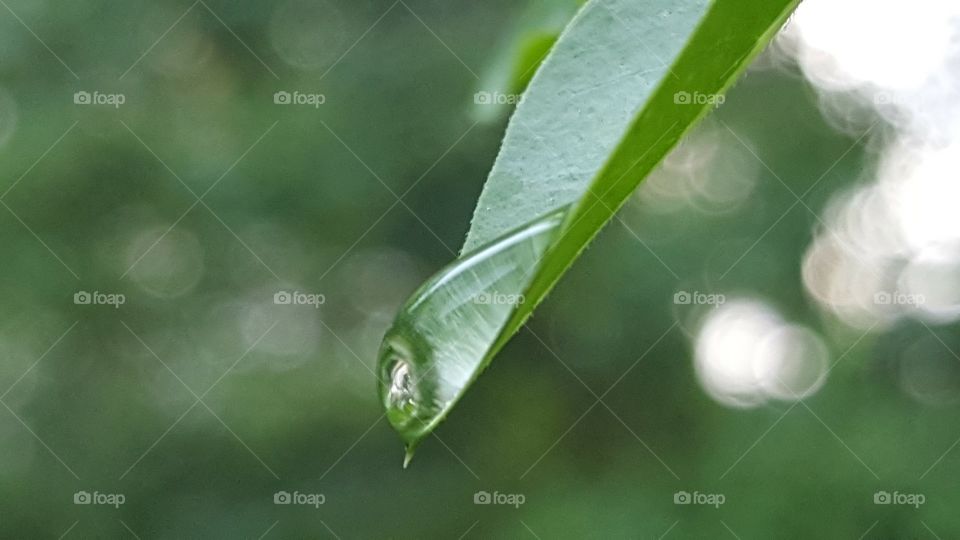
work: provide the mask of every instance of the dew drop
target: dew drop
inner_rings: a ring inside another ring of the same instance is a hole
[[[566,213],[563,207],[461,257],[426,281],[404,304],[384,338],[378,358],[378,387],[387,418],[406,444],[408,463],[418,442],[433,430],[489,361],[489,354],[517,306],[526,301],[524,294]]]

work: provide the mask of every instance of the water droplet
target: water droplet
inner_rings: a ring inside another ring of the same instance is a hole
[[[441,421],[465,389],[487,364],[489,353],[515,308],[526,300],[523,294],[533,277],[534,272],[562,221],[566,209],[562,209],[532,222],[460,258],[427,280],[402,307],[384,338],[378,358],[379,391],[388,419],[407,445],[406,463],[411,459],[416,444]]]

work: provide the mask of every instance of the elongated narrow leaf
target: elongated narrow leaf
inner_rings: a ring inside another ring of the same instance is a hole
[[[581,8],[531,82],[506,131],[502,147],[479,200],[463,250],[470,251],[539,216],[569,205],[578,200],[616,147],[636,113],[652,93],[657,84],[670,72],[668,62],[678,55],[707,8],[708,0],[595,0]]]
[[[691,127],[711,109],[717,99],[764,46],[794,8],[798,0],[688,0],[684,1],[592,0],[572,20],[533,80],[510,122],[502,148],[480,198],[460,259],[431,278],[405,305],[384,341],[379,366],[381,397],[390,420],[410,450],[436,427],[492,358],[525,321],[554,284],[632,192]]]

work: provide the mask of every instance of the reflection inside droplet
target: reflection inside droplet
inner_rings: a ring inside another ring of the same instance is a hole
[[[391,371],[388,397],[392,406],[398,408],[404,408],[412,402],[413,392],[410,365],[405,361],[397,359]]]

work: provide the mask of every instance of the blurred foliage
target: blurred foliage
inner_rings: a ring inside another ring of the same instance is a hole
[[[949,355],[921,328],[902,324],[881,337],[865,337],[820,314],[803,292],[799,261],[818,224],[813,214],[796,207],[778,222],[795,198],[761,166],[748,202],[728,212],[654,211],[640,200],[621,212],[624,223],[608,228],[459,408],[404,472],[401,446],[381,415],[370,370],[379,340],[400,302],[431,272],[452,259],[500,141],[504,124],[474,125],[472,98],[480,74],[526,5],[511,2],[365,1],[44,2],[9,0],[0,12],[0,136],[3,176],[0,366],[0,529],[7,538],[77,537],[204,538],[426,538],[441,537],[542,538],[777,537],[896,538],[959,535],[952,476],[960,467],[960,452],[943,454],[956,442],[956,398],[934,406],[913,400],[898,383],[903,358],[921,344],[932,355]],[[689,329],[671,301],[679,283],[661,261],[688,287],[760,297],[827,336],[835,368],[821,391],[799,404],[774,402],[749,410],[726,408],[707,397],[693,373]],[[830,129],[805,82],[789,67],[751,71],[716,114],[792,189],[801,192],[843,155],[856,139]],[[805,201],[820,213],[832,193],[861,181],[873,158],[862,143],[837,164]],[[873,505],[876,490],[925,493],[922,507]],[[325,295],[321,308],[273,304],[281,288]],[[327,102],[318,108],[273,104],[274,92],[324,93]],[[723,507],[674,505],[673,494],[680,491],[726,494]],[[125,94],[120,108],[74,105],[75,91]],[[125,294],[121,307],[73,304],[78,290]],[[125,494],[123,506],[74,505],[77,491]],[[323,506],[274,505],[277,491],[325,494]],[[472,504],[480,491],[525,494],[522,507]],[[940,380],[958,381],[958,365],[948,356]],[[955,328],[936,328],[941,340],[957,346]],[[762,235],[743,260],[724,273]]]

